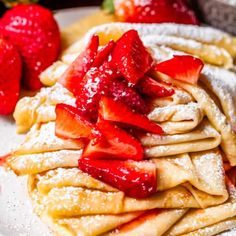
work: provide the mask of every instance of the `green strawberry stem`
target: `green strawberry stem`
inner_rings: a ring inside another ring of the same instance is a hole
[[[102,4],[101,8],[106,11],[106,12],[110,14],[114,13],[115,9],[114,8],[114,0],[104,0]]]

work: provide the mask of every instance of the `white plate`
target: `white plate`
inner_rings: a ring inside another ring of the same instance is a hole
[[[9,172],[5,172],[1,166],[0,168],[0,236],[50,236],[52,235],[47,228],[41,221],[33,212],[27,193],[26,182],[26,177],[21,177],[17,178],[13,173]],[[5,154],[11,151],[15,147],[23,140],[24,136],[22,135],[17,135],[15,126],[14,121],[12,117],[0,117],[0,156]],[[55,16],[61,28],[65,27],[73,22],[90,14],[98,8],[92,7],[84,7],[80,8],[69,9],[63,10],[56,12]]]

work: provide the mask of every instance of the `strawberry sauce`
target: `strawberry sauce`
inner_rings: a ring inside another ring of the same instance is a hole
[[[13,155],[11,153],[1,156],[0,157],[0,166],[5,166],[7,159],[11,157]]]

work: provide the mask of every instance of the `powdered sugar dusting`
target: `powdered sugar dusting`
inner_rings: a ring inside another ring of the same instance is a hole
[[[214,67],[206,64],[202,72],[204,76],[201,80],[204,83],[215,93],[220,100],[224,111],[231,124],[232,129],[236,132],[236,105],[235,107],[236,101],[236,74],[227,70],[220,68]]]
[[[123,31],[126,31],[130,29],[134,29],[138,31],[141,36],[153,34],[164,35],[170,35],[177,36],[185,38],[190,38],[188,39],[194,38],[200,41],[207,43],[218,42],[225,38],[230,37],[229,34],[211,27],[205,27],[193,26],[178,24],[171,23],[153,24],[139,24],[119,23],[111,23],[95,27],[89,31],[88,35],[88,39],[92,35],[99,32],[103,32],[108,33],[114,29],[119,29]]]

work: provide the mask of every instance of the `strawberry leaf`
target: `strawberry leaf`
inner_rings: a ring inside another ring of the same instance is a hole
[[[114,13],[115,9],[114,8],[114,4],[113,0],[104,0],[102,4],[101,8],[106,11],[106,12],[110,14]]]

